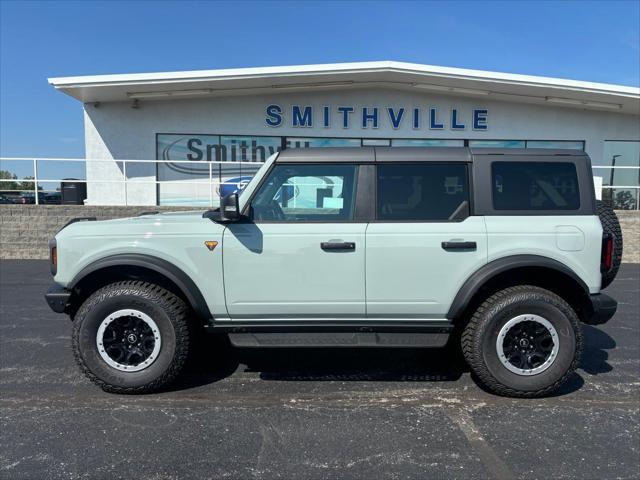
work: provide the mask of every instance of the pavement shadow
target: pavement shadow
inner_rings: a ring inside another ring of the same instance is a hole
[[[232,375],[240,369],[246,372],[258,372],[261,379],[283,381],[405,381],[409,382],[426,381],[457,381],[468,369],[458,349],[450,346],[430,349],[350,348],[236,348],[230,345],[228,338],[224,335],[203,335],[198,339],[194,354],[191,358],[185,372],[169,390],[182,390],[216,382]]]
[[[179,376],[177,381],[167,387],[167,391],[176,391],[211,384],[233,375],[239,369],[239,360],[226,335],[214,335],[202,333],[201,335],[196,336],[192,351],[184,372]]]
[[[402,381],[410,382],[457,381],[468,368],[453,348],[409,349],[371,348],[328,348],[324,349],[274,349],[269,352],[255,350],[243,352],[248,371],[260,372],[260,378],[266,380],[291,381]]]
[[[419,349],[357,348],[236,348],[231,345],[226,335],[202,335],[197,338],[194,352],[185,373],[169,390],[181,390],[214,383],[230,376],[240,370],[246,372],[257,372],[262,380],[289,381],[369,381],[420,382],[457,381],[464,373],[469,371],[455,338],[444,348]],[[616,346],[615,340],[602,330],[583,324],[584,348],[581,367],[586,373],[594,375],[611,371],[613,367],[608,363],[608,350]],[[551,396],[565,395],[581,389],[584,379],[576,372],[567,383]],[[472,375],[476,384],[484,389],[478,380]]]
[[[593,375],[610,372],[614,369],[607,361],[609,356],[607,351],[616,348],[616,341],[609,335],[599,328],[588,325],[583,325],[584,348],[581,363],[581,369],[587,373]]]

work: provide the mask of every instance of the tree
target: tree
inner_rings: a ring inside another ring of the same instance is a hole
[[[630,190],[624,190],[616,193],[615,197],[614,206],[616,209],[623,210],[634,210],[636,207],[636,200]]]
[[[0,170],[0,179],[7,180],[14,180],[10,182],[1,182],[0,190],[18,191],[31,190],[31,192],[34,188],[34,182],[30,182],[25,180],[32,180],[35,178],[32,176],[27,176],[21,182],[18,178],[17,175],[6,170]],[[38,186],[38,190],[42,190],[42,186]]]

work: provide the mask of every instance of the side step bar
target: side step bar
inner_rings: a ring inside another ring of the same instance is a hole
[[[448,333],[395,333],[331,332],[316,332],[300,333],[292,332],[284,333],[229,333],[229,339],[233,346],[240,347],[275,347],[279,348],[290,347],[312,348],[319,347],[383,347],[406,348],[441,347],[446,345],[449,335]]]
[[[405,348],[443,347],[447,342],[453,326],[447,321],[392,321],[380,322],[370,321],[360,322],[338,321],[285,321],[271,322],[265,321],[246,323],[235,321],[222,323],[218,322],[206,327],[207,331],[215,333],[228,333],[230,341],[236,347],[284,348],[289,347],[311,348],[320,347],[370,347]]]

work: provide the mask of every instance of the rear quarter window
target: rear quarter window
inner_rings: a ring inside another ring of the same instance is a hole
[[[579,184],[575,164],[568,162],[493,162],[491,167],[492,171],[492,197],[494,210],[578,210],[580,206],[580,199]]]

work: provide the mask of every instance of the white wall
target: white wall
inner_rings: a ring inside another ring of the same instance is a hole
[[[585,110],[562,106],[519,104],[480,98],[446,96],[427,92],[346,89],[341,91],[326,91],[318,93],[297,93],[174,100],[141,101],[138,109],[131,108],[131,103],[103,103],[96,107],[91,104],[85,105],[85,125],[88,191],[88,202],[94,204],[119,204],[125,201],[124,185],[100,183],[105,180],[122,178],[122,167],[114,163],[96,163],[92,159],[156,159],[155,133],[303,136],[383,138],[443,138],[561,140],[583,140],[594,165],[602,163],[604,140],[640,140],[640,116],[619,114],[614,112]],[[156,205],[156,186],[152,184],[130,184],[126,193],[128,204]],[[290,127],[291,105],[314,105],[315,124],[313,128]],[[287,119],[281,127],[269,127],[265,121],[265,107],[273,103],[282,105]],[[155,165],[134,164],[128,167],[127,176],[138,181],[155,180]],[[379,128],[361,129],[359,107],[379,107]],[[471,130],[471,113],[473,108],[488,108],[488,128],[485,132]],[[446,129],[435,131],[428,129],[428,107],[438,107],[441,116],[446,118]],[[398,130],[392,128],[386,114],[386,107],[402,107],[408,109]],[[350,128],[344,130],[335,109],[339,105],[355,106]],[[457,107],[468,127],[462,131],[449,130],[449,111]],[[322,105],[332,105],[332,127],[322,128],[320,118]],[[413,106],[422,108],[422,127],[417,130],[412,128],[410,113]]]

